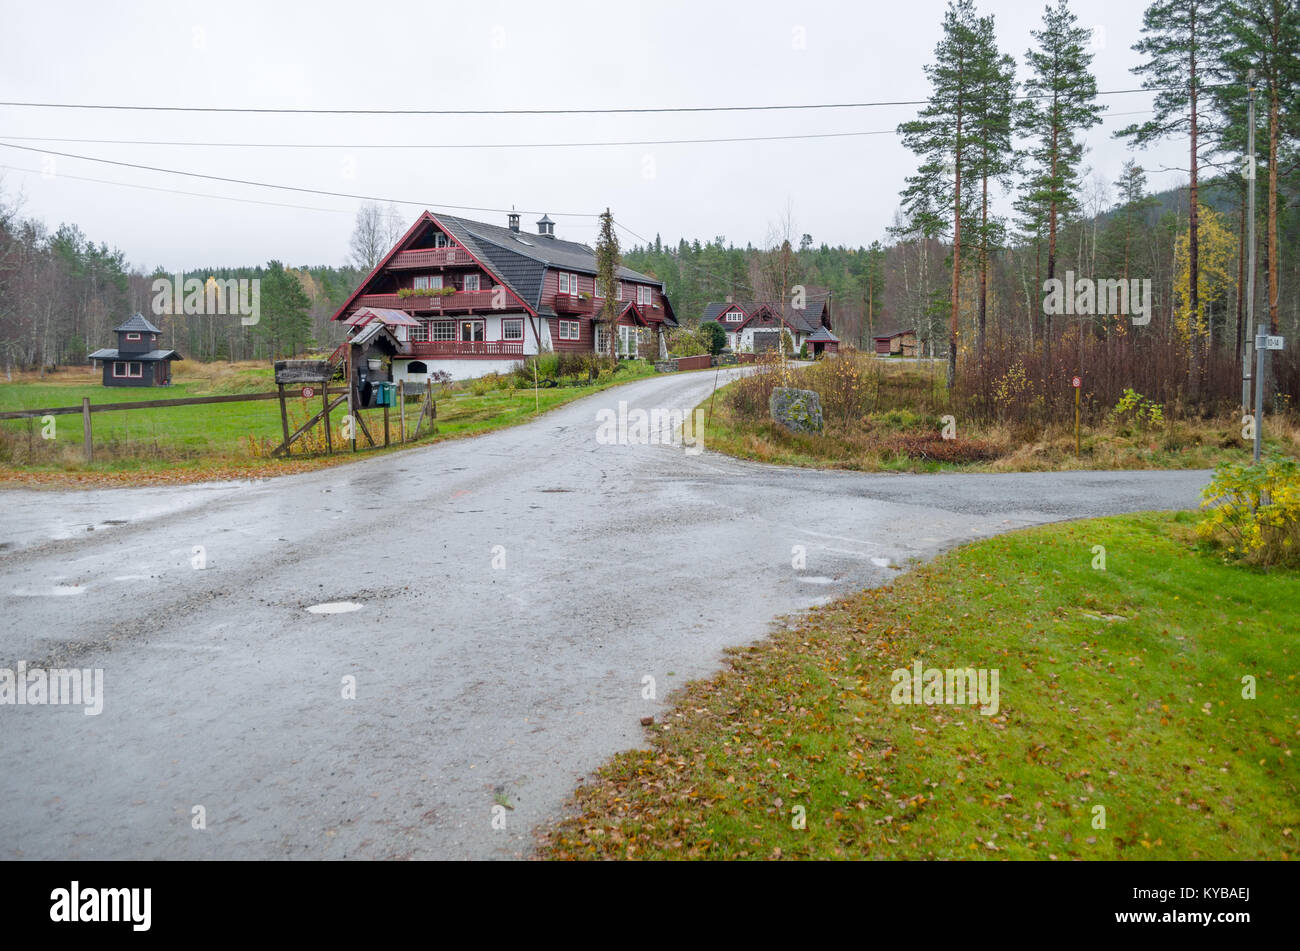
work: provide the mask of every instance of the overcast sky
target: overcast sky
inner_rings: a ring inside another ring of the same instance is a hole
[[[667,107],[915,100],[929,93],[922,67],[932,58],[945,4],[939,0],[821,3],[620,2],[308,3],[26,3],[4,0],[0,50],[0,99],[21,101],[282,108],[454,109]],[[543,211],[557,221],[557,236],[593,242],[596,212],[609,205],[621,225],[647,238],[714,237],[761,246],[788,202],[798,234],[810,233],[818,243],[863,245],[884,237],[914,160],[892,131],[917,110],[913,106],[778,112],[591,116],[310,116],[163,113],[0,107],[0,141],[172,169],[396,200],[407,224],[424,207],[520,208],[528,230]],[[222,183],[0,148],[5,193],[24,195],[23,213],[49,223],[76,222],[90,238],[118,247],[140,268],[255,264],[275,257],[291,264],[344,264],[358,200]],[[1075,0],[1081,24],[1097,28],[1095,69],[1100,90],[1131,89],[1142,4],[1133,0]],[[568,148],[372,149],[360,145],[582,142],[879,131],[887,134],[793,141]],[[1131,153],[1110,132],[1148,114],[1149,94],[1102,96],[1111,116],[1088,135],[1088,161],[1108,184]],[[982,0],[978,10],[996,15],[1000,45],[1021,64],[1044,9],[1043,0]],[[246,143],[324,143],[345,147],[324,149],[240,148],[36,141],[19,137]],[[1178,185],[1187,173],[1154,169],[1187,164],[1180,141],[1138,155],[1153,189]],[[258,204],[154,191],[106,181],[280,204]],[[504,224],[504,211],[459,211],[465,216]]]

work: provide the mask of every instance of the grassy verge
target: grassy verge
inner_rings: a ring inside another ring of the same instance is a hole
[[[665,722],[648,730],[651,748],[620,754],[577,792],[577,813],[545,833],[541,854],[553,858],[842,858],[1139,859],[1294,858],[1300,829],[1300,777],[1293,751],[1300,723],[1295,604],[1300,603],[1300,575],[1235,568],[1191,544],[1193,514],[1139,515],[1070,523],[1015,533],[963,547],[882,587],[827,605],[752,647],[731,651],[725,672],[683,688]],[[892,672],[920,660],[926,668],[999,669],[999,711],[987,717],[971,706],[894,704]],[[1105,570],[1093,569],[1095,545],[1105,546]],[[1243,699],[1245,676],[1256,678],[1256,699]],[[794,829],[801,808],[807,826]]]
[[[978,425],[954,418],[955,440],[942,439],[943,415],[947,413],[941,367],[934,372],[925,365],[880,363],[864,386],[861,401],[867,408],[840,419],[827,410],[825,431],[817,434],[795,434],[772,422],[764,410],[737,406],[743,381],[718,390],[705,432],[705,446],[732,456],[772,464],[865,471],[1028,471],[1211,468],[1223,463],[1250,459],[1251,442],[1243,438],[1240,417],[1170,420],[1153,426],[1122,420],[1081,426],[1080,453],[1076,456],[1073,426]],[[1300,427],[1295,418],[1265,418],[1266,448],[1300,458]],[[821,389],[821,384],[808,381],[811,368],[794,371],[790,385]],[[709,400],[700,406],[709,412]]]
[[[321,468],[360,459],[371,452],[297,455],[289,460],[270,459],[268,453],[282,438],[278,400],[97,413],[93,417],[96,461],[87,467],[81,457],[82,431],[79,416],[56,416],[55,440],[43,440],[41,420],[0,421],[0,484],[70,486],[166,484],[207,480],[266,477]],[[178,365],[176,383],[169,388],[106,389],[87,371],[60,372],[57,380],[26,380],[0,385],[0,411],[78,405],[84,395],[97,404],[275,390],[271,368],[248,364],[229,367],[222,365]],[[437,434],[428,431],[408,447],[482,433],[523,423],[547,411],[609,387],[653,375],[653,365],[637,362],[595,383],[538,389],[515,389],[505,380],[499,388],[467,381],[444,389],[437,399]],[[289,401],[291,429],[319,410],[319,395],[308,402],[299,398]],[[370,408],[361,414],[377,441],[382,442],[383,410]],[[390,413],[390,438],[397,440],[398,416],[395,407]],[[413,427],[418,404],[408,401],[408,425]],[[336,428],[342,416],[341,409],[332,415]]]

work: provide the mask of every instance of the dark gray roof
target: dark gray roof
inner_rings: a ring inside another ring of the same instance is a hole
[[[452,235],[477,257],[488,262],[502,280],[534,309],[539,309],[544,276],[547,266],[594,276],[597,272],[595,250],[584,244],[547,236],[512,231],[507,227],[441,214],[436,216]],[[630,268],[620,267],[617,273],[620,278],[664,287],[663,282]]]
[[[891,330],[878,332],[873,335],[873,339],[884,339],[898,336],[909,333],[917,333],[915,328],[908,327]]]
[[[117,348],[104,348],[90,354],[88,360],[124,360],[144,362],[153,362],[170,359],[184,359],[174,350],[165,350],[157,349],[143,353],[126,352],[122,354]]]
[[[808,338],[808,342],[838,342],[838,338],[825,327],[818,327],[816,331]]]
[[[704,320],[714,320],[724,311],[732,307],[733,303],[721,302],[712,302],[705,305]]]
[[[158,334],[161,330],[148,321],[142,314],[138,313],[130,318],[123,324],[115,328],[115,332],[144,332]]]
[[[797,330],[810,333],[830,323],[829,303],[831,298],[827,291],[820,289],[814,290],[810,288],[807,294],[804,308],[798,310],[790,304],[786,304],[758,301],[734,301],[735,305],[740,307],[748,316],[752,316],[758,308],[766,306],[775,313],[782,315],[787,324]],[[726,302],[711,302],[706,305],[704,312],[704,320],[717,320],[720,315],[734,304]]]

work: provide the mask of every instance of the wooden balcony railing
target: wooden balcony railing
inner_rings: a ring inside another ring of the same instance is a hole
[[[588,298],[583,298],[578,295],[560,292],[555,295],[553,307],[557,313],[573,315],[584,315],[592,313],[592,300]]]
[[[400,297],[395,293],[389,294],[369,294],[360,296],[356,302],[356,307],[370,307],[405,310],[409,313],[438,314],[472,310],[492,310],[493,290],[459,291],[451,295],[439,296],[416,295]]]
[[[408,343],[409,356],[413,358],[466,357],[487,357],[510,358],[522,357],[524,353],[523,341],[421,341]]]
[[[390,268],[414,268],[439,267],[448,265],[473,264],[473,259],[468,252],[456,247],[447,247],[443,248],[403,251],[397,253],[389,262]]]

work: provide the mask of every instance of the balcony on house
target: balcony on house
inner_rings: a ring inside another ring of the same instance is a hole
[[[439,341],[414,341],[407,344],[409,351],[408,355],[413,358],[481,357],[515,358],[524,356],[524,341],[477,341],[441,340]]]
[[[355,306],[405,310],[409,313],[434,314],[464,312],[492,309],[493,289],[474,291],[459,291],[449,294],[399,296],[397,293],[360,295],[355,302]]]
[[[585,298],[577,294],[559,292],[555,294],[553,306],[556,313],[570,315],[591,315],[593,300],[589,297]]]
[[[441,248],[401,251],[394,254],[387,267],[396,269],[439,267],[451,265],[471,265],[475,263],[471,255],[466,251],[457,247],[445,247]]]

